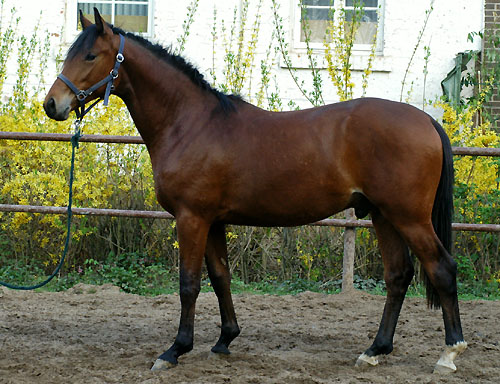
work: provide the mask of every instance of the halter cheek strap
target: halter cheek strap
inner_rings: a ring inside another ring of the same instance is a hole
[[[118,76],[118,72],[121,64],[124,60],[123,52],[125,39],[121,33],[120,36],[120,43],[118,52],[115,60],[115,64],[109,75],[86,90],[80,90],[65,76],[61,73],[57,77],[64,82],[75,94],[80,106],[75,111],[78,120],[81,120],[86,113],[101,100],[97,100],[87,108],[85,108],[85,100],[95,91],[106,84],[106,88],[103,100],[103,105],[108,106],[109,97],[112,90],[114,90],[113,82]]]

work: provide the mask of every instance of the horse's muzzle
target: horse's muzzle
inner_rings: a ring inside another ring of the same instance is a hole
[[[51,97],[46,99],[43,105],[45,111],[48,117],[55,120],[59,121],[63,121],[67,119],[71,110],[71,107],[68,103],[65,107],[62,102],[58,104],[54,98]]]

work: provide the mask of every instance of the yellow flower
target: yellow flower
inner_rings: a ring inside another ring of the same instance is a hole
[[[232,232],[227,232],[226,236],[227,240],[237,239],[238,237],[238,235]]]

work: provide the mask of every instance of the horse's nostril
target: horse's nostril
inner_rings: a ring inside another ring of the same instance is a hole
[[[51,117],[56,113],[56,105],[55,100],[51,97],[46,103],[44,106],[44,108],[48,116]]]

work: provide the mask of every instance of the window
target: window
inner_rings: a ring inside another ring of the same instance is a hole
[[[296,36],[297,47],[305,47],[306,43],[306,31],[310,37],[310,45],[314,48],[321,48],[325,40],[327,40],[327,28],[333,21],[337,26],[340,20],[345,19],[345,33],[349,32],[354,18],[358,23],[354,38],[354,50],[370,50],[372,45],[374,36],[377,35],[377,50],[381,50],[381,24],[383,0],[302,0],[302,8],[299,4],[296,20],[296,25],[298,25]]]
[[[93,8],[96,7],[99,11],[102,17],[108,22],[127,31],[142,33],[146,35],[151,35],[151,16],[152,8],[151,4],[152,0],[103,0],[95,1],[77,0],[77,11],[76,24],[78,28],[79,17],[78,17],[80,9],[89,20],[94,20],[94,13]]]

